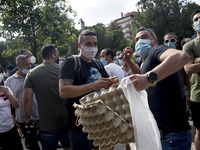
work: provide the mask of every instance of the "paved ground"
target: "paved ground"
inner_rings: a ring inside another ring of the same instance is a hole
[[[124,145],[118,145],[113,149],[116,150],[125,150],[124,147],[125,149]],[[194,137],[194,129],[192,121],[189,122],[192,128],[191,130],[193,139]],[[134,150],[134,144],[132,143],[129,145],[131,146],[131,150]],[[193,144],[192,142],[191,150],[195,150],[194,142]],[[22,142],[24,147],[24,150],[28,150],[25,148],[24,142],[24,138],[22,138]],[[60,150],[64,150],[61,148],[57,149]],[[40,144],[40,146],[41,146],[41,145]],[[42,150],[42,149],[41,148],[41,150]]]

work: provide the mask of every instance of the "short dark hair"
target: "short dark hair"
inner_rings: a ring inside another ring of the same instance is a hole
[[[164,38],[168,35],[173,35],[177,41],[178,39],[178,38],[176,34],[172,32],[170,32],[166,34],[165,33]]]
[[[82,44],[84,40],[84,36],[96,36],[95,32],[94,32],[90,30],[84,30],[79,34],[78,41],[81,45]]]
[[[157,37],[153,29],[152,28],[148,28],[140,27],[139,30],[138,28],[136,33],[140,32],[141,31],[147,30],[151,35],[153,38],[154,39],[158,40],[157,39]]]
[[[41,50],[41,52],[42,50],[41,55],[43,59],[48,59],[52,57],[50,56],[54,53],[55,54],[56,53],[56,49],[57,47],[53,44],[47,44],[43,46]]]
[[[198,9],[194,11],[193,12],[191,15],[191,20],[193,23],[193,19],[194,15],[197,15],[195,14],[200,13],[200,9]]]
[[[19,55],[25,54],[25,53],[30,50],[26,49],[22,49],[24,50],[20,50]]]
[[[111,56],[112,61],[114,57],[114,53],[112,49],[110,48],[106,48],[106,56],[112,55]]]

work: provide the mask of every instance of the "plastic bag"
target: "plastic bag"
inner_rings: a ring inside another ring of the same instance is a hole
[[[137,92],[135,89],[133,84],[129,77],[125,77],[121,82],[122,89],[127,100],[128,100],[130,107],[134,131],[136,150],[162,150],[160,138],[160,133],[153,115],[149,108],[146,91]]]

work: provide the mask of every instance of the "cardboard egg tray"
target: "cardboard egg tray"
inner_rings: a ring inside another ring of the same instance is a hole
[[[127,144],[133,142],[134,142],[134,137],[132,121],[129,105],[128,101],[125,97],[121,87],[119,83],[113,85],[108,89],[102,89],[100,93],[94,92],[87,95],[80,99],[80,105],[74,103],[74,107],[76,108],[75,115],[79,117],[78,122],[79,124],[83,125],[83,132],[88,133],[88,139],[95,140],[93,144],[101,149],[106,149],[106,150],[111,148],[115,145],[119,143],[123,144]]]

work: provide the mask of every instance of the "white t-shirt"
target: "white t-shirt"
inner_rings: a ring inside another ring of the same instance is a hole
[[[110,77],[117,76],[117,77],[119,80],[120,83],[121,81],[125,76],[124,75],[124,73],[121,67],[118,65],[114,63],[109,63],[109,64],[105,66],[105,69]]]
[[[3,93],[3,92],[0,91],[0,133],[3,133],[9,131],[14,126],[12,117],[11,112],[11,104],[9,100]],[[6,88],[8,88],[10,93],[13,95],[13,92],[11,91],[9,87]]]

